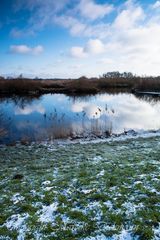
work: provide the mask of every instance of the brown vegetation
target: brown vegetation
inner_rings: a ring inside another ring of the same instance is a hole
[[[82,77],[78,79],[34,79],[20,78],[8,79],[0,78],[0,94],[12,94],[23,95],[27,94],[32,95],[40,95],[44,93],[56,93],[77,94],[93,94],[97,93],[101,91],[111,91],[111,89],[118,90],[118,91],[123,90],[130,92],[134,89],[138,91],[160,91],[160,77],[139,77],[135,76],[130,73],[109,72],[98,78],[90,78]]]
[[[7,135],[7,131],[4,123],[5,119],[4,121],[4,116],[2,112],[0,112],[0,138],[6,136]]]

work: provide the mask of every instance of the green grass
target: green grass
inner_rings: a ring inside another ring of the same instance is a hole
[[[159,174],[160,164],[159,160],[160,152],[160,137],[154,137],[156,138],[131,140],[119,142],[102,143],[74,144],[59,146],[46,146],[41,145],[21,146],[23,145],[9,147],[5,146],[0,148],[0,161],[1,165],[0,174],[0,239],[16,239],[21,236],[21,239],[54,239],[69,240],[85,239],[89,240],[91,237],[102,236],[98,239],[117,239],[118,236],[123,238],[124,231],[129,234],[134,239],[160,239],[160,233],[159,227],[160,219],[160,179]],[[16,174],[24,175],[22,179],[13,179]]]

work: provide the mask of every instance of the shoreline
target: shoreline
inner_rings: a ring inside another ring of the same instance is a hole
[[[39,141],[21,141],[21,140],[9,143],[0,143],[0,148],[5,146],[6,147],[25,146],[39,145],[50,146],[61,145],[84,144],[88,144],[90,143],[95,144],[102,143],[121,142],[130,140],[141,139],[147,139],[156,137],[160,137],[160,129],[156,130],[142,130],[138,132],[137,130],[137,132],[133,130],[129,130],[125,133],[113,134],[110,136],[106,137],[102,136],[98,136],[78,137],[70,138],[70,137],[62,139],[45,140]]]
[[[102,78],[103,77],[97,78],[90,78],[82,77],[77,79],[32,79],[22,78],[0,79],[0,96],[15,95],[21,96],[25,95],[32,96],[38,96],[49,93],[60,93],[68,95],[78,95],[97,94],[103,92],[125,92],[144,95],[143,94],[149,93],[154,96],[156,95],[160,96],[160,77],[138,77],[126,78],[122,77],[116,78],[117,77],[109,78],[110,77]]]

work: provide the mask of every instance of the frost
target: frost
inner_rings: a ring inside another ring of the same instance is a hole
[[[112,240],[113,239],[118,240],[134,240],[132,239],[136,240],[137,239],[138,240],[138,238],[134,237],[134,239],[130,232],[124,229],[123,229],[120,234],[113,236]]]
[[[100,156],[95,156],[93,159],[93,160],[95,164],[101,161],[102,159],[102,157]]]
[[[89,194],[89,193],[93,192],[93,189],[90,189],[86,190],[81,190],[81,192],[85,194]]]
[[[154,238],[155,240],[159,240],[160,238],[160,222],[158,227],[153,229],[154,233]]]
[[[97,173],[97,177],[102,176],[106,173],[105,172],[103,169],[98,175]]]
[[[127,215],[134,214],[135,214],[137,209],[140,208],[144,207],[143,206],[143,205],[144,204],[140,203],[137,205],[134,204],[130,202],[127,202],[121,205],[126,209],[125,212]]]
[[[16,193],[16,195],[15,193],[11,199],[13,202],[15,204],[19,202],[24,200],[25,198],[18,193]]]
[[[45,186],[44,191],[49,191],[53,189],[53,187],[46,187]]]
[[[42,185],[45,186],[51,184],[51,181],[46,181],[42,182]]]
[[[108,240],[108,238],[103,234],[99,235],[98,235],[94,237],[88,237],[82,239],[84,240]]]
[[[53,222],[55,218],[54,212],[57,210],[58,203],[56,202],[48,206],[43,206],[42,210],[39,212],[37,213],[40,214],[39,220],[44,223],[51,222]]]
[[[30,214],[26,213],[21,215],[20,214],[16,214],[11,216],[4,225],[9,229],[12,230],[17,230],[18,234],[17,240],[25,240],[25,233],[27,230],[26,223],[26,219],[30,216],[28,215]]]
[[[113,205],[111,201],[109,200],[105,202],[104,201],[104,205],[108,207],[106,208],[109,208],[110,211],[113,207]]]

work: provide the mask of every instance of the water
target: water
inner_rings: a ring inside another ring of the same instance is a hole
[[[160,129],[160,100],[156,100],[151,98],[139,98],[132,94],[121,93],[119,94],[99,94],[94,96],[80,97],[71,97],[61,94],[50,94],[44,95],[39,98],[16,98],[18,97],[1,99],[0,106],[0,136],[1,134],[0,143],[18,141],[37,141],[50,140],[62,138],[64,139],[69,138],[96,136],[108,136],[111,134],[120,134],[132,129],[138,132],[142,130],[156,130]]]

